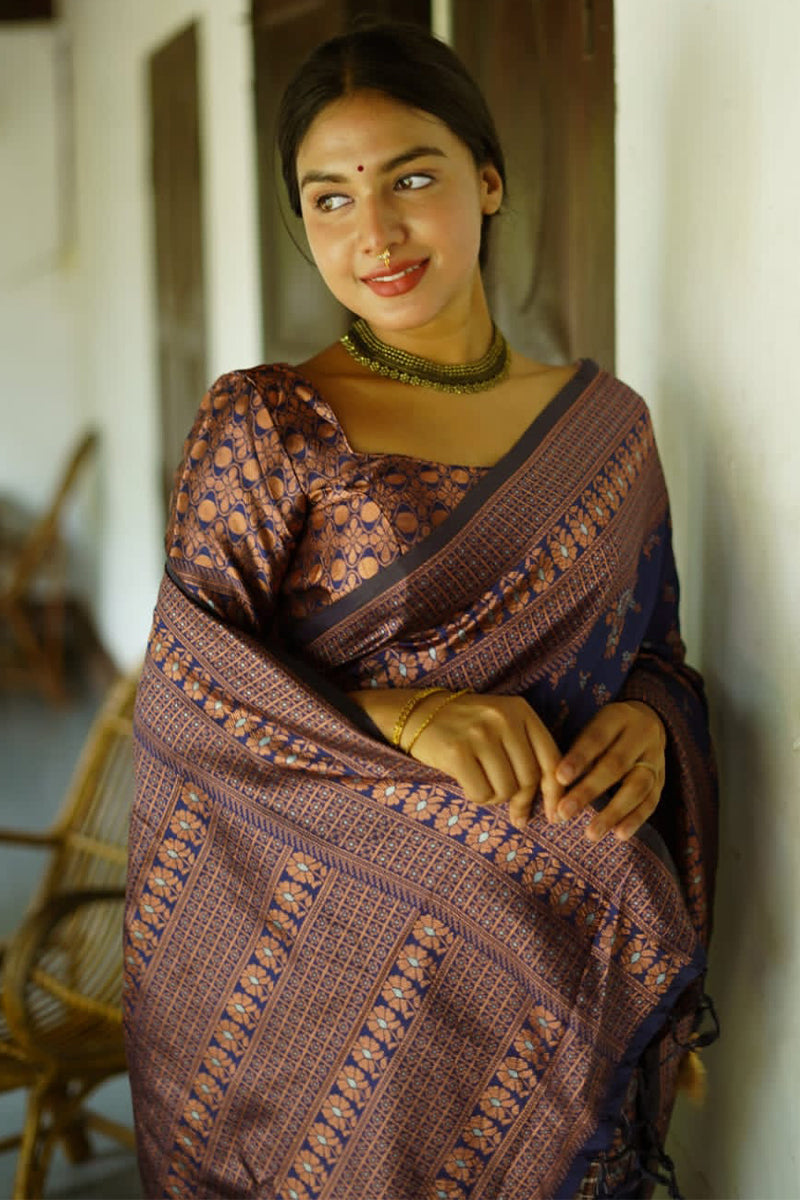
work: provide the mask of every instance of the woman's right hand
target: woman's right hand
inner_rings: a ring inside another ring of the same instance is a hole
[[[522,697],[469,693],[458,695],[435,712],[444,698],[441,693],[435,693],[418,704],[408,721],[401,742],[402,747],[413,742],[410,753],[412,757],[449,775],[456,780],[469,801],[485,805],[507,804],[511,822],[520,830],[527,824],[537,792],[541,789],[547,820],[555,821],[557,805],[564,791],[555,774],[562,756],[550,733],[528,703]],[[435,714],[416,739],[415,735],[433,711]]]

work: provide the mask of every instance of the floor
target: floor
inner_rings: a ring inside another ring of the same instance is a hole
[[[3,828],[46,829],[59,807],[90,724],[102,697],[103,686],[87,679],[75,679],[75,696],[59,710],[34,697],[0,691],[0,824]],[[96,1154],[88,1163],[71,1166],[58,1151],[53,1158],[47,1180],[46,1197],[81,1200],[138,1200],[143,1195],[133,1154],[108,1140],[91,1134]],[[0,940],[15,928],[38,878],[43,851],[0,845]],[[97,1091],[90,1105],[113,1119],[132,1125],[130,1094],[126,1077],[117,1077]],[[0,1094],[0,1139],[21,1130],[25,1100],[23,1091]],[[13,1151],[0,1154],[0,1200],[11,1196],[16,1156]]]

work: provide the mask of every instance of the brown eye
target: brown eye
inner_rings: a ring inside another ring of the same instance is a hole
[[[317,198],[315,202],[315,207],[324,212],[329,212],[336,211],[349,201],[349,197],[339,194],[326,194]]]
[[[417,190],[425,187],[434,181],[431,175],[417,172],[402,176],[395,184],[396,190]]]

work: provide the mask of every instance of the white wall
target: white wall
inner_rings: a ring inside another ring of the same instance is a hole
[[[0,494],[13,500],[28,517],[38,514],[48,502],[85,417],[79,383],[76,337],[76,279],[72,188],[69,169],[70,123],[66,68],[68,61],[60,32],[50,25],[8,25],[0,28],[0,365],[3,371],[0,392]],[[74,559],[81,561],[84,547],[74,527],[79,504],[70,508]]]
[[[672,1141],[687,1196],[762,1200],[800,1197],[800,714],[800,435],[800,381],[793,357],[800,333],[800,142],[800,90],[797,86],[800,7],[795,0],[616,0],[618,100],[618,372],[650,399],[672,495],[688,644],[710,687],[722,780],[721,864],[710,984],[723,1022],[723,1040],[707,1054],[711,1090],[703,1111],[678,1110]]]
[[[91,588],[101,638],[121,665],[133,665],[142,654],[162,565],[163,522],[158,491],[158,417],[154,315],[155,309],[147,67],[149,54],[193,19],[199,18],[201,107],[209,363],[210,379],[225,370],[259,361],[260,333],[251,49],[248,0],[67,0],[63,10],[74,53],[76,95],[78,229],[81,329],[86,404],[103,435],[100,494],[95,531],[95,572]]]

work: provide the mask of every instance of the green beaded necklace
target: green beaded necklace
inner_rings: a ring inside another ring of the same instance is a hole
[[[480,359],[464,364],[440,364],[395,348],[379,339],[363,318],[357,318],[348,331],[340,340],[343,346],[354,359],[377,374],[415,387],[426,387],[439,391],[461,394],[489,390],[507,377],[510,365],[509,347],[501,332],[493,325],[493,338],[488,350]]]

